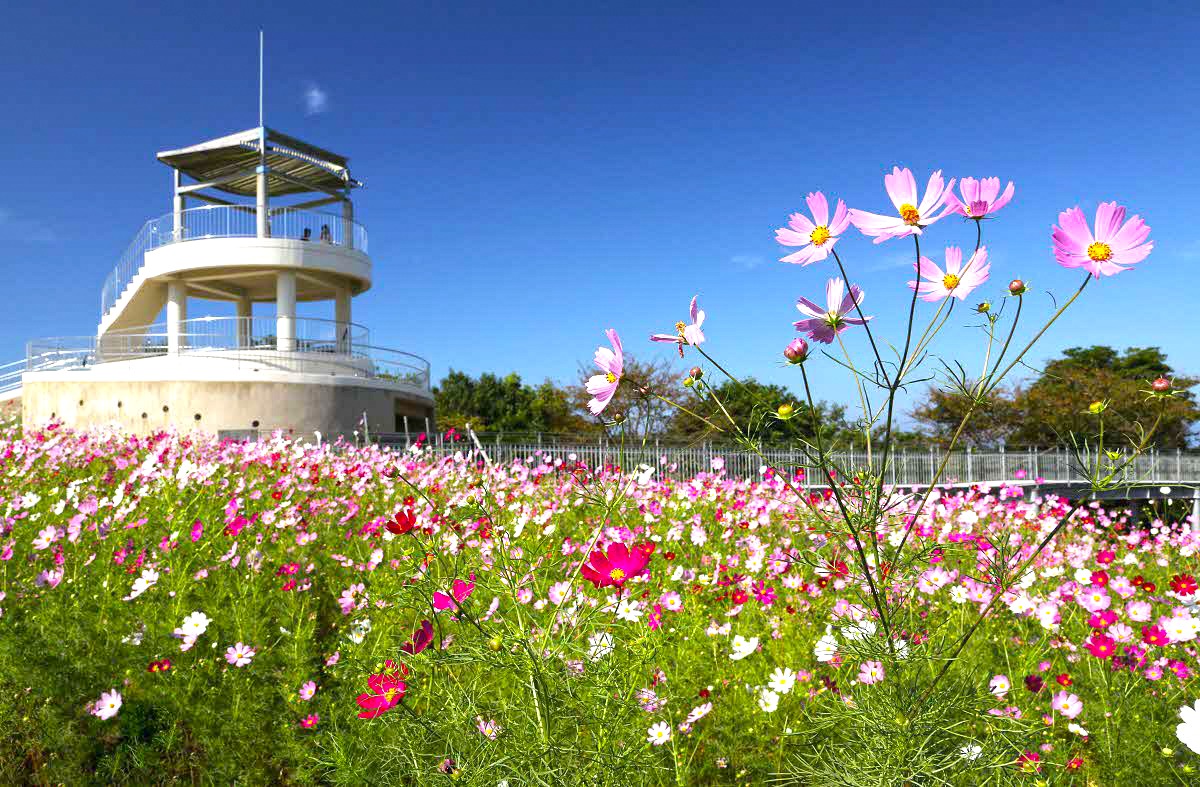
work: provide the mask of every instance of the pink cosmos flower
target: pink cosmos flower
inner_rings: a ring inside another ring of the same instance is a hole
[[[307,729],[312,729],[317,727],[320,718],[319,714],[310,714],[301,719],[299,723],[302,728]]]
[[[256,652],[253,648],[240,642],[233,646],[230,646],[225,653],[225,657],[228,663],[239,668],[250,664]]]
[[[419,654],[431,644],[433,640],[433,626],[429,620],[423,620],[420,627],[413,633],[410,643],[401,646],[400,650],[411,655]]]
[[[581,574],[598,588],[608,586],[621,586],[628,580],[645,572],[651,553],[648,549],[640,546],[630,550],[625,544],[615,543],[609,545],[605,551],[593,551],[581,569]]]
[[[650,340],[656,342],[672,342],[678,345],[680,357],[683,357],[683,348],[685,344],[695,346],[702,344],[705,340],[701,327],[705,319],[705,311],[698,309],[698,296],[694,296],[691,300],[689,310],[691,324],[687,325],[682,320],[675,324],[676,334],[651,334]]]
[[[303,683],[298,693],[299,698],[303,701],[309,701],[315,694],[318,687],[316,683],[312,680]]]
[[[1115,202],[1100,203],[1097,209],[1094,235],[1082,211],[1077,207],[1062,212],[1052,234],[1057,262],[1067,268],[1083,267],[1096,278],[1116,274],[1145,259],[1153,248],[1153,241],[1146,241],[1151,230],[1137,214],[1125,222],[1126,209]]]
[[[973,255],[964,268],[962,264],[962,250],[957,247],[947,247],[945,252],[946,268],[944,272],[929,258],[922,256],[914,267],[923,281],[908,281],[909,289],[916,289],[920,298],[927,302],[935,302],[952,296],[963,300],[976,288],[988,280],[990,272],[986,247],[980,247]]]
[[[961,201],[954,195],[951,189],[946,189],[945,200],[948,210],[968,218],[979,220],[992,213],[996,212],[1008,204],[1014,194],[1014,184],[1010,181],[1002,194],[1000,194],[1000,181],[998,177],[985,178],[977,180],[968,176],[959,180],[959,187],[962,197]]]
[[[877,244],[892,238],[898,238],[921,234],[923,228],[945,217],[949,207],[937,214],[938,207],[942,207],[947,192],[953,189],[954,179],[944,185],[940,170],[933,173],[928,182],[924,198],[918,201],[916,182],[910,170],[894,167],[892,174],[885,176],[885,187],[897,211],[898,216],[887,216],[854,209],[849,210],[850,221],[865,235],[874,237]]]
[[[393,672],[372,674],[367,680],[369,692],[360,694],[356,698],[356,702],[363,710],[358,714],[358,718],[369,719],[375,718],[390,710],[400,703],[405,695],[407,687],[399,672]]]
[[[458,607],[463,601],[473,593],[475,586],[474,581],[466,582],[456,579],[451,588],[452,597],[440,591],[435,591],[432,598],[433,607],[440,611]],[[432,630],[429,635],[432,636]]]
[[[789,218],[789,228],[776,229],[776,241],[781,245],[801,248],[797,251],[779,260],[804,266],[826,259],[840,236],[850,224],[849,214],[842,199],[838,200],[832,221],[830,221],[828,203],[823,192],[813,192],[807,196],[806,201],[812,216],[812,220],[800,213],[792,213]]]
[[[881,662],[877,661],[867,661],[861,664],[859,673],[857,677],[858,682],[862,684],[869,685],[880,682],[885,678],[884,668]]]
[[[1084,644],[1084,648],[1092,655],[1097,658],[1107,659],[1115,653],[1116,649],[1116,642],[1110,636],[1097,632],[1092,634]]]
[[[1069,719],[1075,719],[1082,711],[1083,705],[1079,697],[1065,691],[1060,691],[1053,695],[1051,702],[1052,709],[1060,713],[1065,717]]]
[[[595,364],[604,373],[592,376],[586,383],[586,391],[594,397],[588,402],[588,409],[595,415],[599,415],[610,402],[618,387],[623,370],[623,351],[619,336],[615,330],[610,328],[605,331],[613,347],[613,351],[601,346],[596,351],[594,359]]]
[[[100,699],[93,704],[90,710],[90,713],[102,720],[110,719],[118,713],[122,705],[122,697],[115,688],[114,690],[102,693]]]
[[[797,331],[806,332],[810,339],[823,343],[832,343],[836,335],[844,331],[851,325],[862,325],[872,317],[861,319],[847,316],[866,297],[858,285],[851,285],[849,293],[845,292],[845,284],[841,278],[832,278],[826,284],[826,308],[823,309],[804,297],[798,299],[796,308],[803,314],[808,315],[809,319],[797,321],[793,324]]]

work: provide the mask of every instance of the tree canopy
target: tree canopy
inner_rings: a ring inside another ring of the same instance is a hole
[[[1176,374],[1159,347],[1131,347],[1122,352],[1100,345],[1065,349],[1061,357],[1050,360],[1036,378],[1024,385],[995,391],[967,423],[961,439],[968,444],[991,447],[1002,442],[1020,445],[1049,446],[1065,442],[1070,434],[1089,435],[1095,430],[1095,417],[1086,412],[1091,402],[1108,401],[1105,417],[1105,432],[1138,440],[1140,426],[1148,430],[1159,415],[1159,405],[1146,401],[1150,382],[1161,375],[1173,380],[1178,395],[1162,404],[1162,417],[1150,443],[1161,448],[1186,447],[1200,418],[1200,408],[1190,390],[1200,380]],[[944,443],[949,440],[967,410],[967,400],[955,393],[931,387],[924,400],[910,413],[927,435]]]

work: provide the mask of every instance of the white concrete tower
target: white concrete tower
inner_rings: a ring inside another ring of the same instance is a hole
[[[373,284],[366,230],[355,219],[352,192],[362,184],[351,177],[347,158],[262,126],[156,155],[171,171],[172,211],[143,225],[102,289],[100,322],[95,337],[31,342],[22,395],[23,410],[32,423],[52,417],[74,423],[116,420],[131,427],[198,426],[212,431],[287,428],[298,432],[349,433],[364,421],[372,432],[398,432],[401,418],[432,418],[428,363],[416,355],[373,345],[368,330],[353,321],[352,299]],[[298,318],[297,303],[327,302],[327,318]],[[232,303],[234,317],[199,313],[206,300]],[[255,304],[274,307],[271,316],[254,316]]]

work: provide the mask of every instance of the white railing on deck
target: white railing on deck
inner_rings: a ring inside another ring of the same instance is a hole
[[[334,373],[347,376],[401,382],[424,391],[430,391],[429,362],[413,353],[371,345],[369,331],[359,324],[301,317],[293,321],[295,337],[281,347],[276,335],[275,317],[207,317],[181,321],[179,355],[194,358],[213,358],[237,368],[260,368],[299,373]],[[104,363],[160,357],[169,354],[169,334],[165,323],[105,333],[101,340],[94,336],[41,338],[28,342],[27,357],[16,377],[25,372],[87,369]]]
[[[179,215],[179,228],[176,227],[176,214],[170,213],[145,222],[106,280],[101,294],[101,318],[109,312],[143,264],[146,252],[173,243],[200,239],[257,236],[257,213],[253,206],[211,205],[183,210]],[[331,213],[280,207],[270,209],[269,237],[324,243],[367,252],[367,232],[361,224]]]

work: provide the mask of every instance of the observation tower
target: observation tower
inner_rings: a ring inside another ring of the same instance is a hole
[[[283,429],[300,434],[347,435],[366,426],[372,432],[401,432],[405,418],[422,423],[434,415],[428,362],[413,353],[373,345],[367,328],[352,321],[353,298],[371,288],[373,275],[366,230],[355,218],[352,194],[361,184],[350,175],[347,158],[263,126],[156,154],[170,170],[173,199],[171,211],[142,225],[100,290],[100,320],[95,335],[30,340],[25,360],[0,367],[0,400],[20,398],[25,424],[58,420],[75,427],[114,422],[137,433],[169,426],[228,434]],[[298,302],[328,302],[329,316],[321,319],[297,317]],[[215,302],[233,304],[233,316],[214,316]]]

